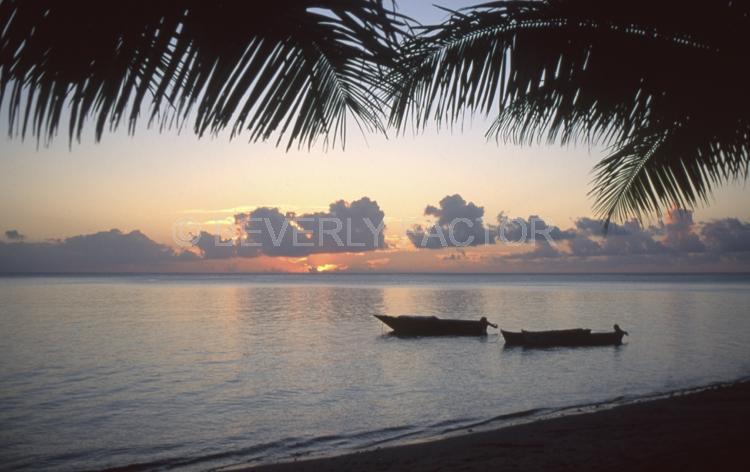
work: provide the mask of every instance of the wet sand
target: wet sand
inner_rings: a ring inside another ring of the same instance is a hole
[[[512,471],[570,471],[591,470],[624,471],[657,470],[701,470],[720,469],[747,470],[750,465],[750,381],[712,388],[704,391],[620,406],[605,410],[556,418],[424,443],[378,449],[328,458],[321,458],[255,467],[243,470],[260,472],[323,471],[481,471],[485,470]]]

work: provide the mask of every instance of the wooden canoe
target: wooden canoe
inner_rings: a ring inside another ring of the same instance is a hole
[[[497,326],[489,322],[484,316],[479,320],[470,320],[442,319],[435,316],[413,316],[409,315],[403,316],[373,315],[378,319],[388,326],[393,330],[394,334],[406,336],[485,336],[487,333],[487,326],[492,326],[496,328]]]
[[[610,332],[593,332],[589,329],[574,329],[543,331],[529,331],[513,332],[500,330],[505,340],[506,345],[512,345],[534,347],[573,346],[594,346],[617,345],[621,344],[623,336],[628,333],[620,329],[618,325],[614,325],[614,331]]]

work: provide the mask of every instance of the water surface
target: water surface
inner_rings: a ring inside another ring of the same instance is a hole
[[[750,278],[743,276],[430,276],[426,275],[298,276],[143,276],[0,278],[0,463],[7,469],[74,470],[141,464],[154,468],[204,469],[227,465],[346,450],[432,437],[513,415],[656,393],[749,376]],[[505,349],[495,333],[485,338],[395,338],[371,315],[412,313],[475,319],[485,316],[507,330],[582,327],[607,330],[616,322],[632,334],[621,347],[531,350],[519,348]]]

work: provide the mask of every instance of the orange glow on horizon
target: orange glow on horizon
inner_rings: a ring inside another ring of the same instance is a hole
[[[310,267],[310,272],[314,272],[317,273],[344,270],[348,267],[335,264],[329,263],[319,265]]]

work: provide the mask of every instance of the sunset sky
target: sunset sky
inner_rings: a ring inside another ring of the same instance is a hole
[[[250,143],[241,135],[230,142],[228,134],[199,139],[189,131],[161,133],[141,127],[132,137],[123,129],[105,135],[100,143],[95,143],[92,130],[71,148],[64,133],[47,146],[30,139],[3,137],[0,143],[0,213],[5,243],[0,248],[0,272],[33,270],[132,271],[306,271],[312,268],[360,271],[461,271],[465,272],[544,271],[749,271],[750,211],[746,182],[738,182],[718,189],[711,204],[679,220],[645,221],[643,227],[626,226],[627,236],[614,233],[605,241],[591,231],[581,219],[592,217],[590,191],[591,168],[606,154],[603,148],[551,145],[521,146],[499,143],[483,137],[490,120],[479,116],[451,129],[437,130],[434,124],[418,135],[361,135],[355,126],[349,130],[345,150],[322,148],[285,151],[271,143]],[[232,235],[235,215],[264,206],[298,214],[326,211],[331,203],[341,200],[352,202],[365,197],[375,201],[384,214],[386,247],[360,253],[313,254],[302,257],[273,256],[208,258],[198,248],[181,246],[175,240],[176,229]],[[416,249],[406,234],[413,225],[434,222],[436,217],[423,214],[428,205],[438,206],[442,198],[456,194],[484,209],[483,220],[487,225],[496,225],[498,214],[527,219],[532,214],[571,234],[551,253],[534,256],[537,246],[495,244],[470,248]],[[80,235],[89,235],[117,228],[123,235],[106,243],[105,253],[122,251],[126,255],[139,250],[127,245],[130,232],[141,231],[155,247],[163,244],[175,251],[163,260],[138,256],[95,261],[59,256],[68,266],[39,261],[33,245],[45,246],[43,251],[71,252],[62,240]],[[400,1],[401,11],[425,22],[439,21],[444,15],[423,1]],[[583,252],[571,242],[587,240],[599,245],[598,252]],[[697,239],[699,245],[683,247],[674,242],[674,237]],[[449,2],[450,7],[460,7],[474,2]],[[190,250],[196,257],[178,256],[182,250]],[[7,109],[0,110],[5,121]]]

